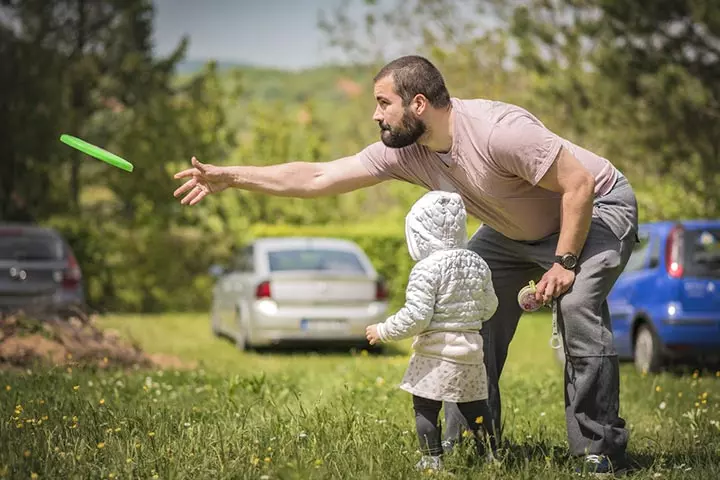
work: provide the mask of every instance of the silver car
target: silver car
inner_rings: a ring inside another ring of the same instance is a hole
[[[70,315],[75,310],[84,308],[85,299],[80,266],[68,244],[56,230],[28,224],[0,224],[0,312],[6,313],[21,310],[38,310]]]
[[[214,288],[211,310],[211,321],[213,333],[234,339],[239,349],[274,345],[284,342],[320,341],[346,344],[366,345],[365,326],[385,319],[388,307],[388,292],[366,254],[357,244],[346,240],[323,238],[282,237],[258,239],[241,250],[227,268],[213,267],[210,272],[218,279]]]

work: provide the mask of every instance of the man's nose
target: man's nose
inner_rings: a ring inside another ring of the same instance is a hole
[[[379,105],[378,107],[377,105],[373,115],[373,120],[377,122],[381,121],[383,119]]]

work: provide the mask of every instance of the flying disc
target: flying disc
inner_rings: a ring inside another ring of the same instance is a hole
[[[59,138],[62,142],[84,153],[109,164],[126,171],[132,172],[134,167],[131,163],[120,157],[99,147],[71,135],[64,134]]]

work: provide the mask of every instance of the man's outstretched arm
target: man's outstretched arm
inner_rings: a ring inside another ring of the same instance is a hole
[[[181,204],[195,205],[210,193],[216,193],[229,188],[235,188],[277,196],[308,198],[341,194],[378,184],[383,181],[369,172],[357,155],[353,155],[328,162],[292,162],[267,166],[218,166],[200,163],[194,156],[192,160],[193,167],[176,173],[174,179],[189,179],[174,192],[175,197],[182,197]]]

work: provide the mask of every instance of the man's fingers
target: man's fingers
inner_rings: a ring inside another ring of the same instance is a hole
[[[185,178],[197,175],[199,175],[202,173],[196,168],[190,168],[177,173],[174,176],[175,179]]]
[[[547,285],[543,293],[543,301],[546,303],[551,300],[554,296],[556,287],[556,283],[555,279],[550,278],[547,282]]]
[[[201,172],[204,173],[206,169],[206,165],[202,163],[194,156],[193,156],[191,160],[192,165]]]
[[[535,297],[537,301],[543,301],[543,296],[547,285],[547,281],[543,277],[536,285],[536,290]]]
[[[185,205],[189,205],[200,193],[201,191],[200,187],[196,186],[181,200],[181,204]]]
[[[179,197],[179,196],[195,187],[197,185],[197,181],[196,178],[192,178],[176,189],[173,194],[175,197]]]
[[[200,190],[198,195],[194,197],[190,203],[190,206],[194,205],[200,202],[208,193],[207,191],[203,189],[204,190]]]

